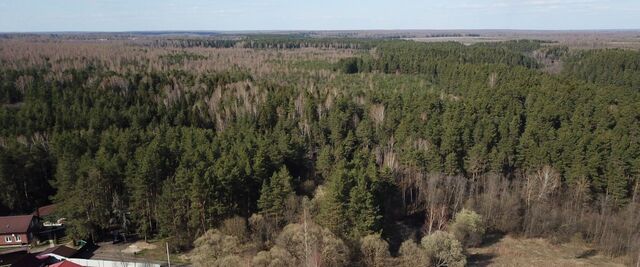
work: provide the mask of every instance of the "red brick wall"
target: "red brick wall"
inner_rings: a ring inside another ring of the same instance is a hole
[[[27,244],[29,242],[27,234],[15,234],[16,237],[19,236],[21,240],[22,241],[15,241],[15,239],[14,235],[8,234],[10,235],[5,234],[4,235],[0,235],[0,246],[16,245]],[[10,238],[12,242],[6,242],[5,239],[6,237],[10,237]]]

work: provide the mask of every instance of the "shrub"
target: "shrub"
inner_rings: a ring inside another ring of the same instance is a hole
[[[248,238],[247,225],[246,220],[239,216],[234,216],[234,217],[224,220],[221,225],[220,230],[223,234],[237,237],[240,241],[244,241]]]
[[[399,265],[403,267],[408,267],[429,266],[430,262],[431,262],[430,255],[427,254],[427,251],[422,248],[412,240],[408,240],[403,242],[399,250]]]
[[[208,265],[206,266],[217,267],[221,267],[238,266],[242,266],[242,259],[237,255],[228,255],[223,257],[216,260],[213,264],[214,265]]]
[[[423,238],[421,242],[422,246],[426,251],[427,255],[431,255],[431,264],[434,266],[447,266],[451,267],[456,266],[465,266],[466,262],[466,258],[464,254],[462,245],[452,234],[441,231],[436,231],[436,232]]]
[[[387,242],[381,238],[380,234],[374,234],[363,237],[361,241],[361,252],[363,257],[363,261],[366,266],[388,266],[388,262],[390,258],[389,246]]]
[[[194,243],[195,247],[191,254],[191,258],[194,266],[224,266],[223,263],[233,261],[229,257],[234,256],[242,251],[238,238],[234,236],[225,235],[217,230],[209,230],[202,236],[197,239]]]
[[[454,221],[449,228],[457,240],[461,242],[465,247],[478,246],[482,241],[482,239],[485,232],[485,227],[481,216],[472,210],[463,209],[455,215]]]
[[[306,227],[304,224],[290,224],[285,227],[276,240],[276,244],[290,253],[296,260],[296,265],[299,266],[311,261],[322,266],[345,266],[348,264],[349,252],[347,247],[342,240],[337,237],[327,229],[312,223],[306,223]]]
[[[209,230],[202,236],[197,239],[194,243],[195,247],[191,253],[191,260],[194,266],[220,267],[239,266],[250,264],[250,258],[245,259],[245,256],[257,250],[255,244],[251,243],[243,243],[235,236],[227,235],[217,230]]]
[[[271,242],[277,234],[277,228],[275,224],[272,220],[260,214],[254,214],[248,219],[249,223],[249,227],[252,233],[251,237],[254,242],[260,246],[271,246]]]
[[[273,246],[270,251],[261,251],[253,258],[252,262],[252,266],[259,267],[292,267],[296,266],[295,258],[287,251],[281,247],[277,246]]]

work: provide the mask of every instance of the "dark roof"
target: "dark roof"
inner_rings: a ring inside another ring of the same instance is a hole
[[[6,249],[0,250],[0,256],[15,253],[22,253],[22,252],[26,253],[28,252],[28,248],[26,247],[19,247],[11,249]]]
[[[55,211],[56,207],[55,203],[50,205],[48,205],[40,207],[35,211],[31,214],[39,217],[44,217],[50,215]]]
[[[20,248],[13,249],[7,250],[1,250],[0,253],[0,266],[6,265],[10,265],[20,260],[26,255],[28,254],[27,249],[26,247],[22,247]]]
[[[0,217],[0,234],[26,233],[28,232],[31,222],[34,216],[32,215],[22,215],[20,216],[10,216]]]
[[[12,267],[39,267],[44,266],[44,262],[38,259],[32,254],[28,254],[26,255],[16,262],[10,265]]]
[[[62,245],[60,245],[50,248],[49,248],[39,253],[38,256],[43,255],[49,254],[53,254],[61,256],[67,258],[69,258],[75,255],[78,251],[75,249]]]

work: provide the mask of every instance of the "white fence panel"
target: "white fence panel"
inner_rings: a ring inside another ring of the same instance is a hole
[[[80,265],[90,267],[161,267],[161,265],[159,264],[146,263],[134,262],[112,261],[106,260],[97,260],[83,259],[69,258],[67,260]]]

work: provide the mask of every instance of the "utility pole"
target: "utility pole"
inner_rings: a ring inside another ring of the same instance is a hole
[[[166,247],[167,257],[168,267],[171,267],[170,258],[168,243],[167,241],[166,243]]]

